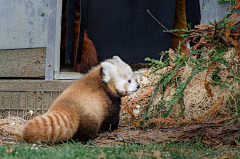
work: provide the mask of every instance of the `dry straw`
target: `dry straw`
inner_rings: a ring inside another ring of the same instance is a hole
[[[218,64],[215,66],[209,67],[209,69],[201,72],[197,74],[193,77],[183,93],[184,94],[183,99],[185,109],[184,109],[183,113],[186,119],[192,119],[196,120],[204,116],[204,118],[210,120],[206,115],[210,112],[209,111],[214,109],[213,105],[221,99],[217,112],[219,114],[225,117],[227,116],[234,115],[232,109],[229,105],[236,105],[237,98],[237,94],[239,94],[239,84],[234,80],[229,68],[222,64]],[[131,124],[132,120],[139,119],[141,114],[148,108],[149,117],[159,112],[155,109],[162,100],[168,101],[172,99],[176,87],[174,82],[170,83],[167,87],[163,96],[162,91],[162,87],[159,87],[159,91],[157,91],[153,99],[153,91],[147,91],[151,89],[154,84],[159,82],[162,77],[156,74],[166,73],[172,69],[172,66],[162,68],[153,74],[151,69],[145,72],[143,76],[136,78],[141,87],[138,92],[123,99],[123,107],[122,114],[122,123],[125,123],[125,125]],[[240,61],[235,57],[237,56],[235,48],[229,48],[227,52],[223,56],[231,65],[235,73],[239,72],[239,67]],[[222,88],[218,85],[211,84],[211,80],[213,75],[213,71],[215,67],[221,68],[218,74],[222,80],[233,84],[228,88]],[[180,78],[181,80],[180,84],[186,81],[186,79],[190,76],[193,66],[186,64],[186,66],[181,68],[177,75],[172,80],[172,81],[176,80]],[[173,105],[169,117],[177,119],[182,110],[182,106],[181,106],[178,101]],[[168,111],[168,104],[165,104],[165,107]],[[210,66],[210,62],[205,64],[206,66]],[[217,119],[221,116],[215,116],[213,118]],[[145,92],[145,96],[141,95]]]
[[[11,117],[7,116],[6,118],[2,119],[0,119],[0,143],[6,143],[13,144],[18,141],[20,141],[22,140],[21,135],[23,130],[25,126],[28,121],[20,117]]]

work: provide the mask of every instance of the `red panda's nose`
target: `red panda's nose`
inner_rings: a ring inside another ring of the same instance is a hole
[[[137,85],[137,89],[141,88],[140,87],[140,85]]]

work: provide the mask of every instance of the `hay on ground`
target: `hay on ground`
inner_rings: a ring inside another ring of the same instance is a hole
[[[3,119],[0,119],[0,143],[15,143],[17,141],[21,141],[22,137],[21,138],[22,132],[23,130],[28,121],[20,117],[7,117]]]
[[[209,110],[213,109],[213,105],[220,99],[223,98],[218,109],[218,113],[222,115],[235,115],[230,113],[232,113],[234,108],[231,108],[230,105],[234,105],[237,100],[237,95],[240,91],[238,82],[235,82],[233,78],[229,68],[222,64],[218,64],[218,65],[210,67],[211,69],[206,70],[195,75],[184,91],[184,95],[183,100],[185,108],[183,112],[186,120],[197,119],[207,114]],[[163,97],[162,90],[161,86],[154,96],[152,92],[147,91],[153,86],[161,80],[161,76],[156,74],[166,73],[174,67],[169,66],[158,70],[154,75],[151,69],[145,71],[143,76],[137,78],[137,81],[141,86],[137,93],[131,95],[127,97],[123,98],[122,123],[135,119],[139,119],[139,115],[147,109],[145,108],[149,108],[148,113],[152,114],[156,113],[154,109],[162,99],[167,101],[171,100],[173,95],[175,91],[175,83],[173,82],[167,87]],[[236,50],[235,48],[229,48],[229,50],[223,55],[231,65],[236,74],[239,70],[239,65],[240,61],[237,57]],[[231,85],[227,85],[231,88],[222,88],[218,85],[211,84],[211,80],[213,75],[213,72],[216,66],[221,69],[218,73],[222,81],[228,82],[233,84]],[[181,83],[185,82],[190,75],[193,67],[193,65],[185,65],[172,80],[177,80],[177,77],[181,79]],[[173,106],[169,116],[176,119],[182,110],[181,106],[177,101]],[[168,104],[165,104],[166,109],[168,110]],[[219,117],[215,116],[213,117],[216,119]],[[145,92],[144,96],[141,95]],[[209,66],[208,62],[206,65]],[[127,122],[128,124],[131,122]]]

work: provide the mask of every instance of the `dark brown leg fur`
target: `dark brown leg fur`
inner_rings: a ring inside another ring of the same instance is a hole
[[[84,114],[84,119],[80,121],[80,122],[78,130],[75,134],[72,139],[80,141],[88,141],[90,139],[94,139],[99,130],[99,124],[98,120],[94,115],[90,114],[86,114],[85,116]]]

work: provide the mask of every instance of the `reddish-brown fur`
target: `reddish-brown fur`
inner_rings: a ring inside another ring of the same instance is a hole
[[[64,139],[68,139],[71,138],[74,133],[74,129],[77,129],[77,125],[78,121],[77,122],[78,117],[75,113],[60,107],[59,109],[53,110],[46,114],[42,116],[35,118],[29,122],[29,124],[25,127],[23,135],[23,137],[26,141],[31,142],[43,141],[47,142],[52,141],[60,141]]]
[[[119,114],[121,99],[119,94],[112,83],[106,83],[102,81],[103,78],[102,67],[103,66],[99,65],[83,77],[68,87],[53,103],[51,107],[47,113],[39,117],[34,118],[28,123],[24,129],[22,136],[26,141],[30,142],[45,141],[43,142],[57,141],[61,141],[71,139],[72,137],[79,140],[84,140],[93,139],[96,135],[99,130],[109,130],[110,127],[113,130],[118,127],[119,118]]]
[[[119,116],[121,100],[122,96],[136,92],[139,86],[133,78],[133,74],[131,68],[117,56],[114,57],[103,62],[99,65],[95,67],[88,73],[80,79],[75,82],[66,89],[62,93],[53,103],[48,112],[31,120],[26,126],[23,131],[22,138],[29,142],[46,141],[44,142],[57,141],[64,141],[72,138],[81,141],[86,141],[90,139],[94,139],[96,135],[100,130],[103,131],[113,130],[117,129],[119,122]]]
[[[91,67],[96,66],[98,62],[97,57],[97,53],[95,47],[93,43],[88,37],[86,30],[85,29],[84,35],[84,39],[82,52],[81,63],[79,64],[74,64],[73,67],[75,71],[83,73],[87,73],[91,68]],[[79,34],[80,18],[80,0],[75,0],[76,4],[75,5],[75,17],[74,36],[74,58],[75,60],[77,50]],[[62,30],[61,47],[63,52],[67,51],[66,50],[66,26],[67,28],[66,21],[66,10],[65,5],[66,7],[67,0],[63,0],[63,7],[62,26]]]

